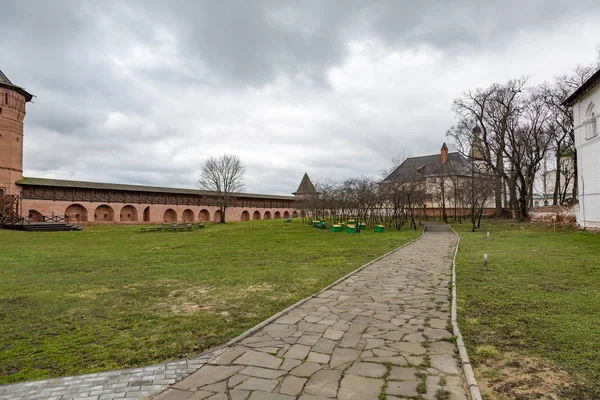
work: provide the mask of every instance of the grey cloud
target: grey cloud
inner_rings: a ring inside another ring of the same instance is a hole
[[[408,97],[401,86],[381,93],[355,93],[363,102],[351,103],[336,92],[328,75],[333,68],[340,68],[350,55],[348,42],[374,39],[386,45],[386,54],[427,45],[444,53],[433,74],[443,72],[459,53],[472,57],[482,53],[496,54],[520,32],[551,32],[562,24],[576,24],[583,16],[598,15],[600,6],[596,1],[586,0],[565,6],[563,0],[506,1],[498,2],[425,0],[420,2],[339,0],[319,1],[232,0],[226,1],[138,0],[134,1],[4,0],[0,16],[0,68],[15,82],[37,95],[26,117],[26,170],[35,175],[170,186],[194,186],[201,157],[218,152],[254,152],[260,156],[248,160],[248,190],[287,194],[295,189],[304,171],[318,179],[377,174],[403,148],[416,155],[438,151],[451,120],[449,98],[440,95],[441,87],[428,84],[434,78],[417,69],[405,78],[424,88],[418,93],[412,88]],[[269,126],[280,104],[296,108],[302,117],[282,115]],[[457,93],[469,87],[469,81],[443,83]],[[268,163],[274,152],[284,153],[285,163]],[[283,92],[273,92],[263,106],[265,94],[275,86]],[[344,78],[361,81],[360,71]],[[110,120],[117,113],[124,119],[111,125]],[[380,68],[377,59],[366,70]],[[289,86],[279,84],[280,79],[291,82]],[[369,106],[375,110],[360,115]],[[520,62],[537,62],[533,53],[530,60]]]

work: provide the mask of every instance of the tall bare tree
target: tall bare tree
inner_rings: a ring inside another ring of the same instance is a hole
[[[394,173],[399,166],[407,159],[411,157],[410,151],[403,149],[397,155],[392,157],[389,167],[381,171],[381,175],[385,183],[379,186],[380,193],[380,199],[382,202],[382,208],[385,209],[386,217],[389,217],[388,223],[388,227],[391,227],[393,223],[395,228],[399,229],[403,226],[404,222],[406,203],[406,186],[405,177]],[[392,215],[387,215],[389,211]]]
[[[522,220],[528,219],[530,200],[533,190],[535,178],[541,166],[541,162],[545,157],[557,128],[550,117],[551,113],[546,105],[543,93],[539,88],[532,88],[527,90],[520,102],[519,112],[510,119],[507,125],[506,144],[504,153],[511,165],[510,173],[512,188],[515,192],[513,196],[518,201],[514,204],[515,217]]]
[[[494,174],[496,182],[495,187],[496,215],[502,216],[502,196],[503,185],[502,180],[507,177],[504,158],[506,142],[506,135],[510,119],[514,117],[517,112],[518,95],[527,82],[527,77],[514,80],[510,80],[504,85],[495,84],[487,88],[465,92],[461,97],[454,100],[452,109],[459,118],[458,124],[450,128],[447,135],[453,137],[458,143],[463,145],[461,153],[465,156],[472,143],[476,141],[471,129],[477,124],[481,130],[480,152],[483,160]]]
[[[231,155],[225,154],[219,157],[210,157],[202,164],[198,184],[201,189],[214,191],[216,196],[216,202],[220,212],[220,223],[225,223],[226,210],[234,198],[236,193],[243,191],[245,187],[243,180],[244,180],[245,168],[237,155]]]
[[[551,116],[557,128],[554,135],[552,143],[556,165],[556,170],[554,186],[553,205],[562,204],[561,199],[564,203],[565,193],[561,194],[561,188],[566,186],[560,182],[562,178],[572,179],[573,183],[572,192],[572,198],[575,202],[577,198],[577,155],[575,144],[574,122],[572,109],[562,104],[562,103],[568,96],[585,82],[598,69],[599,64],[589,66],[579,66],[568,74],[556,77],[552,83],[545,83],[541,86],[544,96],[546,102],[551,111]],[[561,174],[564,155],[572,158],[573,168],[573,176],[566,177]]]

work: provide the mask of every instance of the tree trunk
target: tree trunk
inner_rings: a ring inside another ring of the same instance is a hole
[[[502,186],[503,188],[502,176],[498,176],[495,180],[495,214],[497,217],[501,217],[503,212],[503,206],[502,201],[503,197],[503,193]]]
[[[508,193],[506,189],[506,188],[508,185],[506,178],[502,177],[503,178],[499,178],[503,181],[501,182],[502,188],[502,195],[503,203],[505,208],[509,208],[510,206],[510,204],[508,200]]]
[[[503,212],[502,201],[502,185],[503,187],[502,178],[504,175],[504,163],[502,155],[504,150],[504,144],[502,144],[500,150],[499,148],[496,164],[496,175],[497,177],[495,183],[495,214],[497,217],[501,217]]]
[[[442,206],[442,221],[445,223],[447,223],[447,216],[445,200],[445,185],[443,177],[441,180],[441,186]]]
[[[508,183],[509,185],[510,199],[509,201],[514,214],[514,218],[516,219],[520,219],[520,215],[518,203],[516,185],[513,181],[509,181]]]
[[[520,213],[519,219],[522,221],[528,220],[529,216],[527,203],[527,199],[526,195],[522,195],[519,200],[519,215]]]
[[[555,154],[556,160],[555,180],[555,184],[553,196],[553,205],[558,205],[559,194],[560,190],[560,150],[559,147],[556,151],[556,156]]]
[[[534,203],[533,202],[533,197],[534,187],[533,180],[532,180],[529,186],[528,205],[529,208],[532,208]],[[545,193],[544,195],[544,200],[545,198]]]

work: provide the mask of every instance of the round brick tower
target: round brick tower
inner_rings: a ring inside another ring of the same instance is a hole
[[[26,103],[31,101],[33,96],[22,88],[13,84],[0,69],[0,197],[7,195],[19,195],[21,190],[15,182],[19,181],[23,176],[23,122],[26,112]]]

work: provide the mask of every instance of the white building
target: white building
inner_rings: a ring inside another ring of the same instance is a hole
[[[578,197],[579,205],[577,211],[577,223],[584,228],[595,228],[600,229],[600,121],[600,69],[571,95],[563,104],[572,108],[574,117],[575,137],[575,143],[577,151],[578,187]]]

